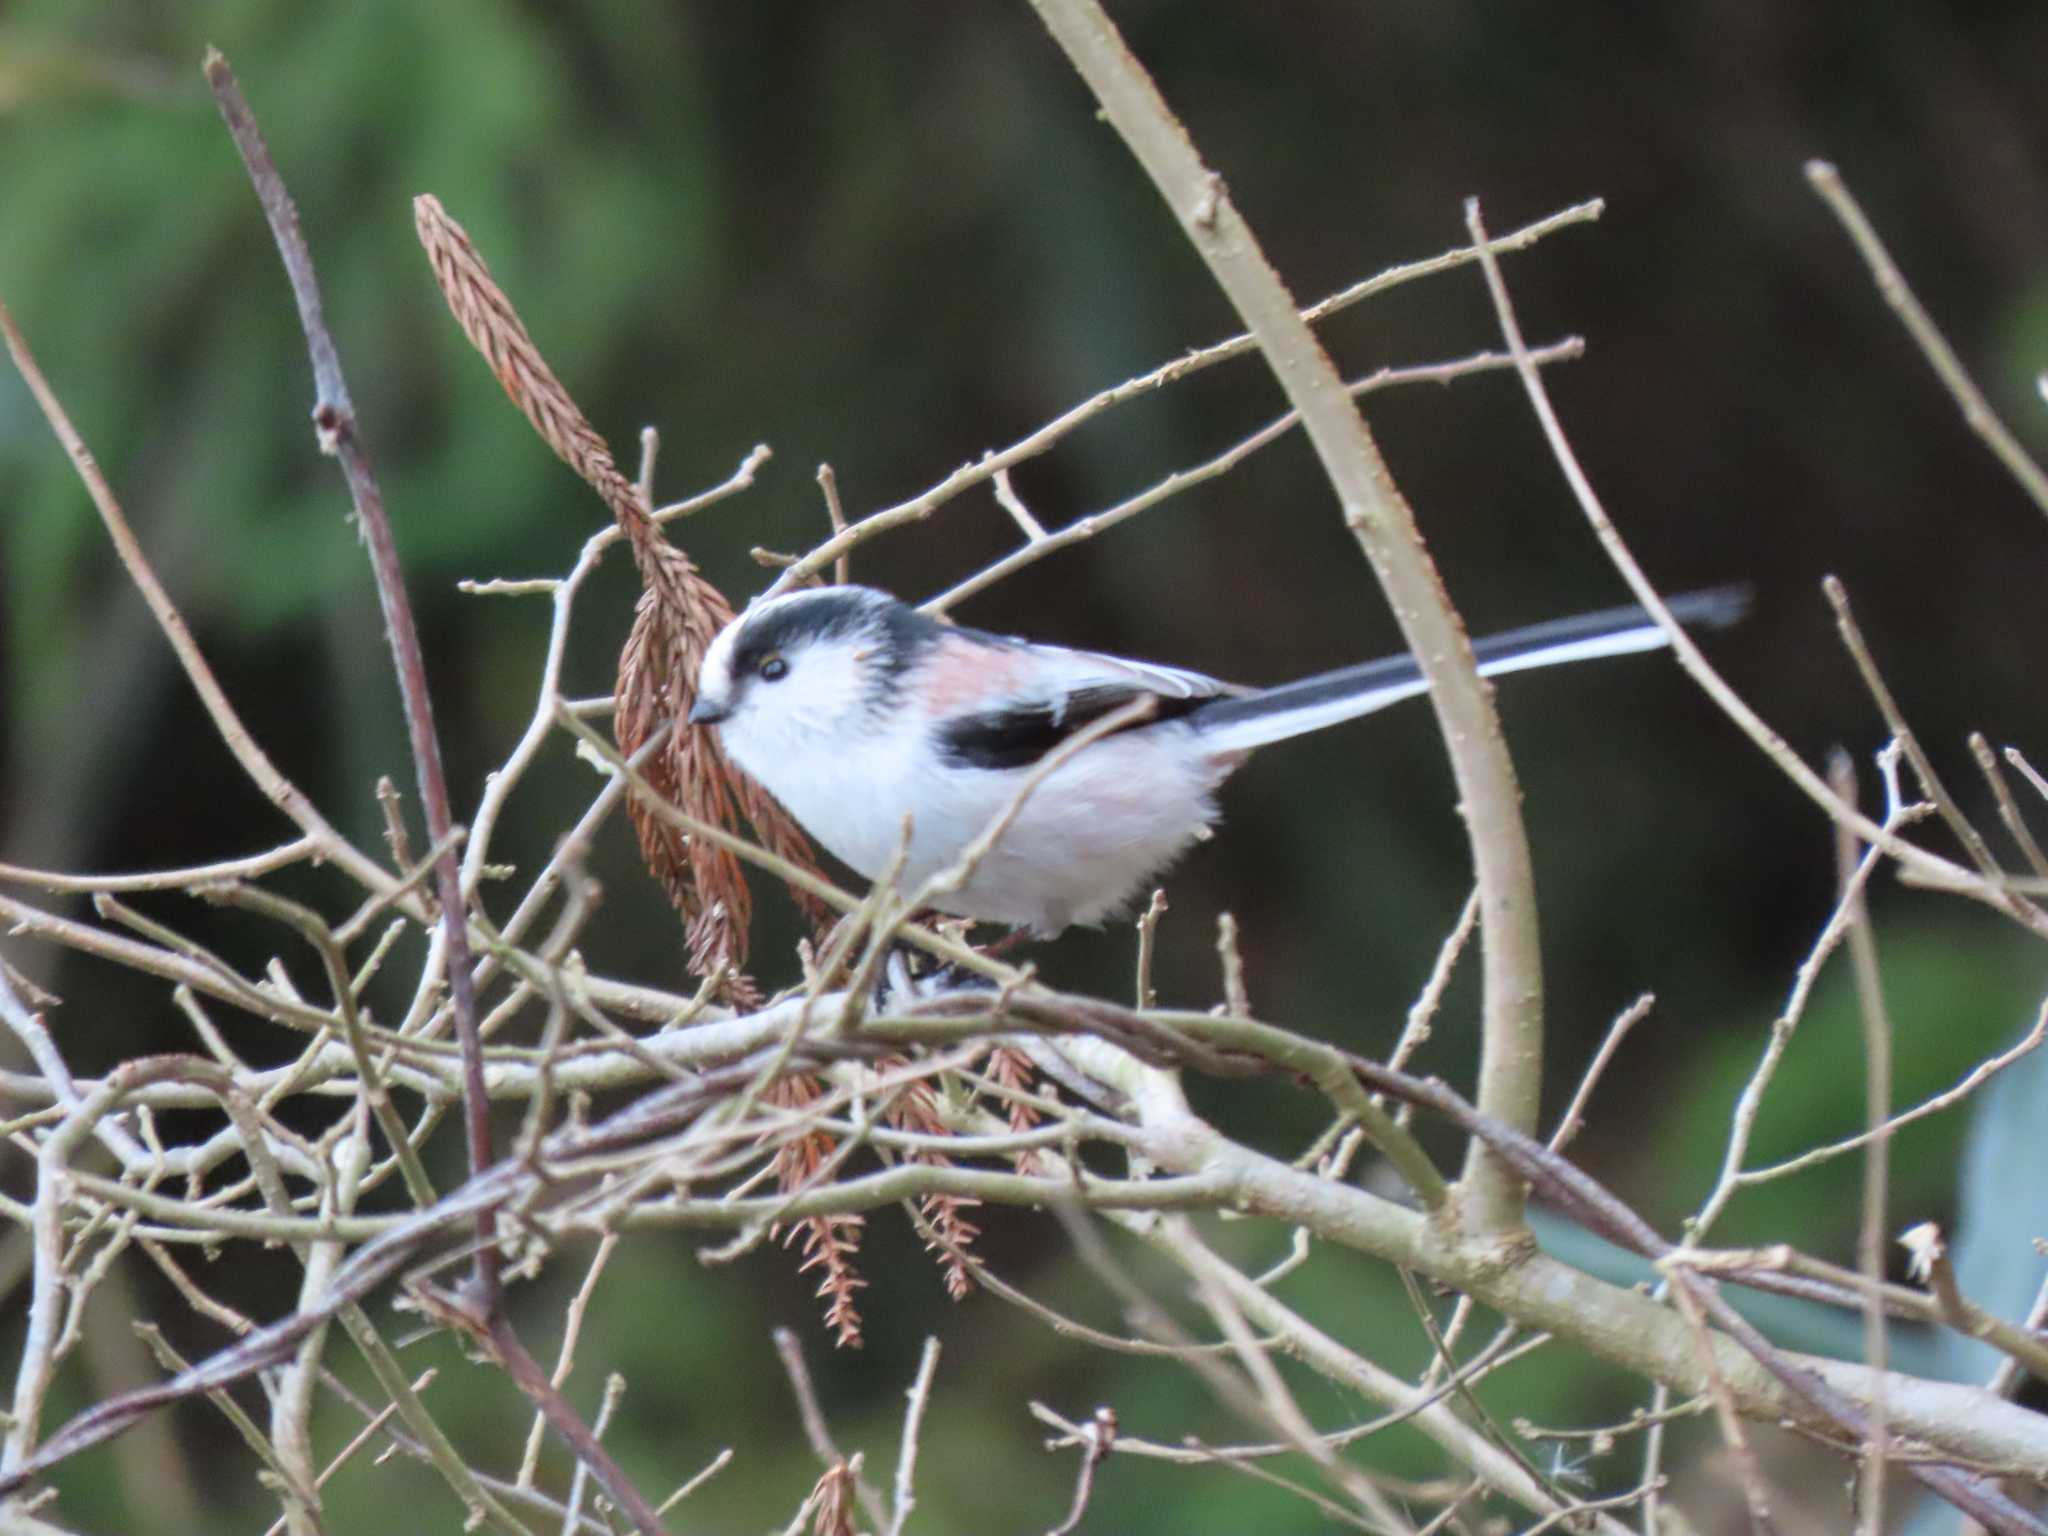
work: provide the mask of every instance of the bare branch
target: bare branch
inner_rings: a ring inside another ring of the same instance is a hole
[[[916,1502],[914,1494],[916,1461],[925,1413],[928,1405],[940,1353],[940,1340],[935,1336],[928,1336],[924,1344],[917,1373],[909,1392],[893,1495],[891,1517],[887,1527],[888,1536],[902,1536]]]
[[[936,485],[912,499],[867,515],[799,559],[783,559],[786,568],[770,589],[771,595],[809,578],[872,537],[921,522],[968,489],[1053,447],[1081,425],[1115,406],[1173,384],[1207,368],[1259,349],[1256,337],[1247,333],[1189,352],[1154,369],[1096,394],[1011,446],[959,467]],[[1473,247],[1456,247],[1435,257],[1399,265],[1328,296],[1302,311],[1302,318],[1313,325],[1359,301],[1421,278],[1452,271],[1479,259]],[[1558,211],[1496,240],[1492,248],[1499,251],[1523,250],[1560,229],[1597,220],[1604,212],[1604,202],[1596,199]]]
[[[451,837],[453,819],[422,653],[390,523],[341,369],[338,353],[326,326],[312,261],[294,206],[229,65],[219,52],[210,49],[204,66],[208,82],[261,202],[293,290],[312,365],[316,396],[313,418],[321,450],[339,459],[368,549],[387,636],[391,645],[429,838],[439,847]],[[457,1035],[462,1047],[464,1118],[470,1172],[476,1174],[494,1161],[459,867],[452,845],[436,860],[435,875]],[[498,1258],[494,1240],[494,1216],[480,1214],[472,1278],[486,1307],[495,1304]]]
[[[1066,1519],[1048,1531],[1047,1536],[1068,1536],[1078,1529],[1092,1495],[1095,1470],[1114,1446],[1117,1432],[1117,1417],[1112,1409],[1105,1407],[1097,1409],[1081,1436],[1082,1457],[1077,1469],[1073,1499]]]
[[[1332,364],[1214,172],[1203,164],[1188,136],[1096,0],[1034,0],[1037,11],[1174,212],[1185,234],[1248,326],[1302,423],[1424,676],[1450,759],[1474,855],[1485,940],[1479,1102],[1487,1115],[1521,1127],[1534,1126],[1542,1058],[1542,987],[1532,870],[1515,777],[1491,697],[1408,507]],[[1488,1148],[1472,1144],[1459,1214],[1475,1231],[1506,1240],[1521,1229],[1522,1191]]]

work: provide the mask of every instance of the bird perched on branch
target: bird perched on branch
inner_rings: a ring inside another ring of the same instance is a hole
[[[947,914],[1021,926],[1044,937],[1115,914],[1217,820],[1216,789],[1256,748],[1366,715],[1427,690],[1416,661],[1405,653],[1263,689],[1239,687],[1195,672],[946,625],[873,588],[840,586],[794,592],[754,604],[719,633],[704,657],[689,722],[718,729],[725,754],[759,782],[830,852],[872,881],[902,853],[901,888]],[[1631,606],[1535,625],[1476,643],[1481,674],[1492,675],[1662,648],[1670,638],[1645,610]],[[1744,612],[1746,592],[1732,587],[1676,598],[1668,606],[1684,625],[1725,626]]]

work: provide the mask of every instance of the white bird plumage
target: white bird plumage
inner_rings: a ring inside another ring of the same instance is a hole
[[[716,637],[701,666],[691,723],[716,726],[728,757],[765,787],[829,852],[872,881],[901,849],[906,816],[912,830],[900,883],[910,893],[957,864],[965,850],[1007,812],[1012,820],[963,882],[933,899],[947,913],[1054,933],[1071,923],[1093,924],[1121,909],[1216,821],[1215,791],[1252,749],[1370,713],[1426,690],[1413,657],[1394,656],[1268,689],[1246,689],[1195,672],[944,625],[872,588],[841,586],[795,592],[753,604]],[[1481,672],[1489,675],[1659,648],[1669,637],[1642,609],[1628,607],[1532,627],[1478,642]],[[1747,596],[1736,588],[1673,599],[1671,609],[1687,625],[1723,625],[1740,616]],[[1152,701],[1149,717],[1091,740],[1046,772],[1046,758],[1078,732],[1140,698]]]

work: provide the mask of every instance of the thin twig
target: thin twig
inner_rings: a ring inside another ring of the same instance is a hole
[[[993,495],[1004,511],[1008,513],[1029,542],[1043,541],[1047,536],[1047,532],[1016,491],[1008,466],[996,471],[993,477]]]
[[[1578,1133],[1584,1122],[1584,1111],[1594,1088],[1630,1030],[1645,1017],[1655,1005],[1655,995],[1646,992],[1616,1017],[1577,1087],[1548,1144],[1553,1152],[1561,1151]]]
[[[1850,913],[1848,946],[1865,1046],[1865,1085],[1867,1137],[1857,1249],[1858,1264],[1865,1290],[1864,1358],[1874,1371],[1883,1372],[1889,1359],[1884,1294],[1890,1140],[1886,1125],[1890,1113],[1892,1041],[1890,1020],[1883,997],[1875,935],[1863,893],[1853,884],[1860,855],[1852,834],[1836,828],[1837,882]],[[1870,1430],[1860,1465],[1857,1506],[1857,1536],[1880,1536],[1884,1529],[1885,1472],[1890,1446],[1886,1395],[1881,1378],[1869,1408]],[[1846,753],[1836,752],[1828,765],[1831,784],[1846,804],[1857,800],[1855,767]]]
[[[940,615],[1028,566],[1115,527],[1235,468],[1255,453],[1286,436],[1301,423],[1299,412],[1291,409],[1206,460],[1172,472],[1150,486],[1101,511],[1081,516],[1050,532],[1041,529],[1018,548],[920,605],[924,611]],[[1445,384],[1464,376],[1507,368],[1512,360],[1498,352],[1482,351],[1464,358],[1441,363],[1382,368],[1344,385],[1355,398],[1392,386],[1426,382]],[[1582,340],[1572,337],[1531,350],[1532,358],[1545,365],[1578,357],[1584,352]]]
[[[501,1312],[489,1320],[487,1328],[488,1345],[500,1365],[527,1396],[536,1403],[576,1456],[580,1466],[589,1468],[613,1501],[645,1536],[664,1536],[666,1526],[600,1442],[596,1431],[587,1425],[549,1381]]]
[[[797,1403],[800,1421],[813,1452],[827,1469],[847,1464],[847,1459],[837,1449],[816,1394],[799,1339],[791,1329],[779,1328],[772,1331],[772,1340]],[[878,1529],[889,1528],[889,1516],[878,1492],[863,1479],[857,1479],[856,1488],[863,1510]]]
[[[1243,333],[1175,358],[1146,373],[1099,392],[1012,445],[959,467],[937,484],[909,500],[874,512],[789,565],[769,590],[772,595],[816,574],[842,555],[877,535],[927,519],[941,506],[1000,471],[1043,453],[1100,413],[1181,380],[1204,369],[1257,350],[1259,343],[1253,334]],[[1360,301],[1412,281],[1456,269],[1478,259],[1475,249],[1457,246],[1437,256],[1401,264],[1330,295],[1302,311],[1302,319],[1314,324]],[[1604,201],[1595,199],[1554,212],[1494,241],[1493,250],[1521,251],[1560,229],[1597,220],[1604,212]]]
[[[2048,779],[2035,769],[2018,749],[2010,746],[2004,750],[2005,759],[2019,771],[2028,781],[2030,785],[2044,800],[2048,800]]]
[[[1909,1109],[1890,1116],[1880,1127],[1808,1151],[1780,1162],[1742,1170],[1735,1178],[1738,1186],[1760,1183],[1784,1177],[1865,1146],[1876,1134],[1893,1134],[1905,1126],[1958,1105],[1975,1093],[1983,1084],[2039,1048],[2048,1038],[2048,1001],[2043,1004],[2029,1030],[2008,1049],[1981,1062],[1952,1085]]]
[[[1389,1068],[1399,1070],[1430,1037],[1434,1020],[1462,953],[1477,929],[1479,914],[1479,893],[1476,886],[1467,899],[1457,919],[1443,941],[1427,978],[1405,1018],[1401,1033],[1387,1059]]]
[[[825,505],[830,526],[835,536],[845,532],[847,525],[838,489],[835,470],[830,463],[821,463],[817,468],[816,477]],[[844,585],[850,581],[850,553],[842,552],[833,563],[833,579],[835,584]]]
[[[1924,792],[1980,871],[1989,881],[2003,881],[2004,873],[1979,832],[1967,819],[1935,770],[1885,680],[1853,614],[1846,588],[1837,576],[1823,577],[1822,589],[1835,614],[1839,632],[1898,749],[1904,754]]]
[[[587,1461],[579,1460],[572,1478],[570,1493],[565,1505],[562,1536],[572,1536],[582,1521],[582,1506],[587,1493],[589,1466]],[[615,1372],[607,1378],[598,1413],[592,1422],[591,1431],[594,1439],[601,1439],[607,1428],[626,1387],[625,1376]]]
[[[159,625],[224,744],[253,783],[317,845],[320,853],[351,878],[374,890],[388,889],[392,881],[382,867],[339,834],[299,789],[276,768],[243,723],[196,644],[185,621],[147,559],[95,459],[45,379],[6,305],[0,302],[0,327],[15,365],[93,501],[123,566]]]
[[[734,1458],[735,1453],[731,1447],[721,1449],[711,1462],[682,1484],[657,1507],[657,1513],[664,1514],[695,1492],[725,1468]]]
[[[365,540],[393,657],[429,838],[438,846],[451,837],[453,818],[422,652],[390,524],[323,311],[310,253],[300,229],[297,212],[228,62],[217,50],[209,50],[204,64],[207,80],[265,212],[296,300],[312,366],[316,399],[313,418],[320,448],[339,459]],[[494,1160],[459,866],[453,847],[445,847],[436,865],[436,887],[458,1040],[462,1045],[464,1120],[470,1173],[479,1173]],[[495,1306],[499,1257],[494,1240],[495,1216],[480,1213],[471,1277],[485,1310]]]
[[[550,1378],[552,1385],[558,1389],[564,1386],[573,1368],[577,1343],[591,1297],[618,1240],[617,1232],[608,1232],[601,1238],[583,1279],[566,1310],[562,1340],[555,1369]],[[545,1423],[545,1417],[536,1412],[515,1482],[520,1487],[530,1487],[537,1469]]]
[[[1987,740],[1981,732],[1972,732],[1967,742],[1997,803],[2000,816],[2036,876],[2048,878],[2048,854],[2044,854],[2026,823]]]
[[[1047,1536],[1069,1536],[1078,1529],[1092,1495],[1095,1471],[1114,1445],[1117,1432],[1117,1416],[1111,1408],[1103,1407],[1097,1409],[1081,1436],[1082,1457],[1076,1472],[1076,1484],[1069,1512],[1065,1519],[1047,1532]]]
[[[925,1340],[917,1373],[909,1392],[895,1481],[891,1516],[887,1536],[901,1536],[915,1505],[915,1468],[924,1419],[940,1354],[940,1342],[935,1335]]]
[[[1911,1256],[1912,1273],[1925,1280],[1941,1320],[1964,1335],[1984,1341],[2007,1355],[2009,1363],[2048,1382],[2048,1341],[2039,1336],[2039,1318],[2031,1315],[2026,1325],[2018,1328],[1964,1298],[1940,1229],[1930,1221],[1908,1229],[1899,1240]]]
[[[1778,769],[1835,823],[1846,826],[1933,886],[1958,892],[2004,912],[2040,936],[2048,937],[2048,917],[2016,907],[2010,893],[2001,885],[1905,841],[1838,799],[1820,776],[1720,676],[1650,582],[1607,513],[1570,444],[1524,341],[1512,302],[1491,249],[1480,241],[1481,262],[1503,334],[1516,358],[1518,374],[1558,466],[1606,553],[1637,599],[1666,631],[1675,661]],[[1479,229],[1477,206],[1472,203],[1468,223]]]
[[[311,858],[322,851],[322,844],[313,837],[301,837],[263,853],[206,865],[126,874],[86,875],[40,870],[0,863],[0,882],[18,883],[53,892],[89,893],[187,889],[228,880],[253,879]]]
[[[1168,908],[1164,887],[1153,891],[1145,909],[1136,920],[1137,942],[1135,989],[1135,1006],[1143,1010],[1154,1006],[1157,1000],[1153,984],[1153,964],[1159,925]]]
[[[1840,221],[1868,265],[1878,292],[1902,322],[1963,414],[1966,423],[1986,444],[2044,514],[2048,514],[2048,474],[2033,460],[1993,410],[1935,324],[1918,301],[1876,231],[1832,164],[1817,158],[1806,163],[1805,172],[1810,184]]]

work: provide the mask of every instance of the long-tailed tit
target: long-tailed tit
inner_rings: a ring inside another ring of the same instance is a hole
[[[1043,936],[1113,915],[1217,820],[1216,789],[1255,748],[1371,713],[1427,689],[1414,658],[1402,654],[1264,689],[1241,688],[1198,673],[945,625],[872,588],[839,586],[791,593],[753,605],[718,635],[702,663],[691,723],[717,726],[727,756],[766,787],[822,845],[864,877],[875,880],[902,848],[905,817],[911,829],[901,885],[908,893],[957,865],[966,849],[1008,813],[1001,835],[955,888],[935,894],[932,905],[954,915],[1024,926]],[[1524,628],[1476,643],[1481,673],[1490,675],[1662,648],[1668,637],[1640,607],[1626,607]],[[1682,596],[1668,605],[1684,624],[1722,626],[1740,616],[1747,598],[1738,588]],[[1144,717],[1080,745],[1046,768],[1065,742],[1143,699]]]

